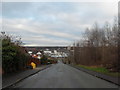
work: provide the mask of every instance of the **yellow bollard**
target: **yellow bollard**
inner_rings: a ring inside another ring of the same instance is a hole
[[[34,68],[32,69],[36,68],[36,64],[33,62],[31,62],[31,66]]]

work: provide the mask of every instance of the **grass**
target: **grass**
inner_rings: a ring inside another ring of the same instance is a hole
[[[120,73],[118,72],[109,72],[109,70],[103,67],[91,66],[79,65],[77,65],[77,66],[90,70],[101,73],[107,75],[115,77],[120,77]]]

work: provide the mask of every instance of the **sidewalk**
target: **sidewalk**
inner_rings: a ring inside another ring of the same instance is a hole
[[[21,72],[9,74],[9,76],[3,76],[2,79],[2,88],[5,88],[10,86],[28,77],[38,72],[47,68],[51,66],[52,65],[44,65],[40,66],[34,69],[30,69],[23,71],[19,71]]]
[[[114,77],[110,76],[97,72],[86,69],[73,65],[67,64],[68,65],[80,70],[87,73],[99,78],[103,79],[107,81],[111,82],[120,86],[120,80],[119,82],[120,78],[120,77]]]

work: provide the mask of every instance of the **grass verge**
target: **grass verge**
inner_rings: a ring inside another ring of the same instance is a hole
[[[77,66],[90,70],[104,74],[110,76],[116,77],[120,77],[120,73],[118,72],[109,72],[109,70],[103,67],[97,67],[89,66],[81,65],[77,65]]]

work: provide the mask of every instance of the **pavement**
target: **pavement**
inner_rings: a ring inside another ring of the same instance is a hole
[[[24,71],[20,71],[16,73],[15,72],[8,75],[6,75],[2,76],[2,88],[7,88],[15,84],[16,83],[17,83],[23,80],[28,77],[37,73],[40,71],[45,69],[51,66],[52,65],[43,65],[39,66],[37,68],[33,69],[28,69]]]
[[[10,88],[118,88],[119,86],[107,81],[96,77],[87,73],[70,66],[62,63],[63,62],[59,62],[56,64],[50,65],[52,66],[35,74],[23,80],[18,83],[17,83],[13,86]]]
[[[83,68],[80,67],[75,65],[72,65],[68,64],[71,66],[85,72],[94,76],[108,81],[115,84],[120,85],[120,77],[114,77],[110,76],[97,72],[93,71]]]

